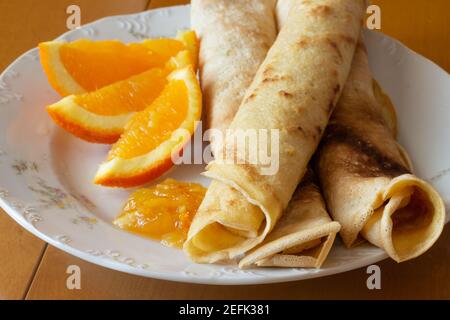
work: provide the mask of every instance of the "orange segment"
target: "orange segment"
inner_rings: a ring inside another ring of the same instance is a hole
[[[186,49],[184,44],[180,41],[175,40],[171,39],[167,39],[161,38],[163,39],[157,39],[143,40],[142,45],[148,50],[149,50],[163,60],[167,62],[167,58],[176,55],[178,52]]]
[[[75,96],[74,101],[88,111],[93,112],[99,115],[106,115],[110,116],[119,115],[125,113],[140,111],[150,104],[162,91],[166,83],[166,72],[162,69],[155,68],[132,77],[126,80],[120,81],[96,91]]]
[[[199,46],[194,31],[185,31],[178,34],[178,39],[158,39],[146,40],[140,43],[125,44],[115,40],[97,41],[82,39],[69,43],[58,41],[45,42],[39,44],[41,63],[50,83],[58,93],[64,96],[96,90],[105,86],[143,72],[151,68],[163,68],[169,59],[181,51],[189,49],[194,65],[196,60],[195,53],[190,51]],[[189,43],[185,41],[193,41],[196,43]]]
[[[123,81],[118,82],[93,92],[69,96],[54,104],[47,107],[47,111],[55,122],[63,128],[76,136],[89,142],[102,143],[113,143],[118,140],[123,131],[126,124],[135,112],[143,110],[147,106],[151,104],[162,91],[167,83],[167,72],[161,69],[150,69],[150,70]]]
[[[185,30],[177,33],[176,40],[172,39],[163,38],[159,39],[151,39],[143,41],[142,44],[154,54],[159,57],[161,63],[165,62],[171,57],[184,50],[186,50],[189,52],[191,60],[195,70],[197,69],[197,65],[199,49],[199,45],[197,37],[195,32],[191,30]]]
[[[82,39],[61,46],[59,52],[61,61],[67,71],[79,85],[87,91],[92,91],[103,87],[104,86],[129,77],[155,67],[160,67],[166,61],[160,61],[159,56],[144,46],[139,44],[124,44],[118,41],[106,41],[96,42],[89,40]]]
[[[195,71],[196,71],[198,66],[199,48],[199,42],[198,40],[195,32],[191,30],[186,30],[188,31],[179,32],[177,35],[177,39],[183,43],[190,54],[191,60]]]
[[[89,142],[100,143],[113,143],[117,141],[122,133],[126,124],[134,113],[143,110],[157,98],[167,83],[167,75],[174,69],[191,65],[190,55],[187,50],[180,52],[169,60],[165,69],[154,68],[129,78],[104,87],[92,92],[69,96],[54,104],[47,107],[47,111],[56,123],[74,135]]]
[[[106,186],[119,187],[130,187],[146,183],[160,176],[173,166],[172,155],[180,152],[193,133],[201,115],[201,93],[197,78],[191,66],[189,66],[171,73],[168,78],[168,83],[159,97],[146,109],[134,115],[126,126],[124,132],[109,154],[106,162],[101,165],[95,177],[95,183]]]
[[[165,245],[181,248],[186,239],[189,228],[193,218],[196,213],[199,206],[205,195],[206,189],[199,184],[182,182],[171,179],[166,179],[165,181],[149,188],[136,191],[130,196],[123,209],[120,215],[115,219],[113,223],[120,228],[140,235],[161,241]]]
[[[188,94],[188,89],[182,80],[176,80],[170,82],[155,103],[144,111],[137,114],[130,120],[125,129],[125,133],[117,143],[112,148],[107,159],[110,160],[116,158],[131,159],[145,154],[154,149],[159,145],[161,141],[165,141],[170,138],[171,134],[179,127],[186,117],[188,110],[188,102],[186,98]]]

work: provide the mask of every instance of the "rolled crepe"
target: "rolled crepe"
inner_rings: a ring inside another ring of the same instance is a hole
[[[262,267],[287,267],[320,268],[327,256],[331,248],[337,233],[340,229],[340,224],[332,221],[328,214],[323,198],[317,184],[313,171],[309,169],[302,180],[301,184],[297,188],[285,212],[272,231],[266,238],[264,242],[251,251],[240,261],[239,266],[243,268],[254,265]]]
[[[200,39],[200,49],[199,58],[200,76],[204,102],[206,111],[206,128],[224,130],[229,126],[239,107],[246,91],[253,79],[258,68],[265,58],[268,51],[275,40],[277,33],[274,16],[275,0],[249,0],[245,1],[233,0],[191,0],[191,16],[192,26]],[[212,150],[215,150],[216,139],[211,135]]]
[[[327,212],[323,198],[317,184],[314,172],[309,169],[294,193],[283,215],[274,228],[260,245],[253,249],[240,261],[239,265],[242,269],[251,266],[268,267],[285,267],[320,268],[330,251],[336,235],[340,228],[339,223],[332,221]],[[276,18],[279,31],[286,21],[290,9],[296,0],[277,0]]]
[[[257,73],[230,127],[231,131],[267,130],[278,133],[278,139],[269,143],[279,169],[271,174],[265,174],[265,165],[249,161],[248,157],[259,154],[259,143],[247,144],[244,149],[227,139],[223,154],[232,155],[236,161],[232,164],[219,158],[209,165],[205,174],[213,180],[192,223],[184,249],[194,261],[208,263],[235,258],[261,243],[277,222],[304,174],[308,163],[318,144],[323,131],[336,104],[349,72],[364,13],[364,0],[319,0],[315,1],[298,1],[291,9],[286,23]]]
[[[395,114],[388,104],[380,103],[379,93],[375,92],[365,47],[361,42],[356,51],[351,73],[335,112],[326,131],[317,156],[317,171],[328,208],[334,220],[339,222],[342,226],[340,234],[345,244],[349,247],[358,243],[364,239],[385,250],[390,257],[398,262],[404,261],[419,256],[432,246],[441,233],[444,225],[445,211],[443,202],[439,195],[429,184],[413,175],[409,159],[406,153],[395,140],[393,130]]]

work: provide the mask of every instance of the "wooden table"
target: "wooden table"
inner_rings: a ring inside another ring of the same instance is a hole
[[[106,269],[83,261],[46,244],[23,229],[0,209],[0,299],[190,299],[306,299],[315,298],[322,299],[359,298],[363,299],[380,298],[416,299],[423,298],[450,298],[450,226],[446,227],[438,243],[427,253],[416,260],[398,265],[389,259],[379,263],[382,273],[382,290],[369,291],[366,286],[367,273],[365,268],[333,276],[305,281],[271,285],[227,287],[185,284],[141,278]],[[66,31],[66,7],[71,4],[78,4],[82,11],[82,24],[105,16],[135,12],[158,7],[186,3],[190,1],[176,0],[5,0],[0,0],[0,70],[2,70],[23,52],[35,46],[38,42],[51,39]],[[448,17],[450,0],[372,0],[372,3],[380,5],[382,12],[382,31],[400,40],[413,49],[434,61],[450,72],[450,23]],[[67,290],[66,285],[66,270],[68,265],[79,265],[82,271],[82,290]]]

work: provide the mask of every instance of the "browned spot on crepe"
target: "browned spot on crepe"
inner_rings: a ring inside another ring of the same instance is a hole
[[[330,15],[332,12],[332,8],[326,5],[318,5],[310,10],[310,15],[315,16],[324,17]]]
[[[254,92],[252,93],[246,98],[246,102],[253,100],[256,96],[256,95]]]
[[[328,112],[330,116],[335,107],[336,102],[336,98],[340,92],[341,88],[342,87],[338,84],[333,88],[333,92],[331,97],[330,102],[328,105]]]
[[[273,71],[273,67],[271,65],[267,65],[264,70],[263,73],[264,76],[266,77],[271,75]]]
[[[339,37],[340,39],[350,45],[354,45],[356,41],[355,39],[349,36],[344,34],[340,34]]]
[[[340,91],[341,87],[340,84],[337,84],[334,89],[334,97],[336,97],[336,96]]]
[[[357,49],[363,50],[367,55],[368,53],[367,49],[366,47],[363,43],[359,42],[357,46],[359,48]]]
[[[339,74],[337,70],[335,69],[333,69],[331,75],[332,73],[332,77],[337,78],[338,78]]]
[[[320,136],[322,133],[322,128],[320,126],[316,126],[315,128],[317,136]]]
[[[237,199],[227,199],[226,201],[229,206],[232,207],[236,206],[238,203]]]
[[[363,177],[379,177],[383,176],[388,177],[395,177],[404,174],[410,173],[410,170],[403,165],[385,155],[385,154],[370,142],[364,139],[357,134],[350,128],[340,124],[332,123],[327,128],[322,144],[325,147],[330,144],[343,144],[348,146],[356,152],[357,156],[352,156],[352,161],[346,161],[343,163],[349,171]]]
[[[278,77],[266,77],[268,78],[264,78],[262,81],[262,83],[275,82],[279,81],[281,79]]]
[[[281,90],[277,93],[281,96],[287,98],[292,98],[293,96],[294,95],[286,91],[282,90]]]
[[[324,42],[328,44],[333,50],[338,58],[337,62],[340,63],[343,61],[343,55],[341,49],[340,49],[338,44],[335,40],[328,37],[318,38],[303,37],[297,41],[296,44],[302,49],[308,46],[317,44],[318,45]]]
[[[304,48],[305,47],[310,43],[310,39],[308,38],[303,38],[301,39],[300,39],[297,43],[300,48]]]
[[[268,77],[264,77],[264,79],[262,81],[263,83],[274,82],[285,80],[287,79],[287,77],[281,76],[266,76]]]
[[[296,126],[298,127],[287,128],[283,130],[285,130],[288,132],[298,132],[302,134],[305,138],[310,138],[314,140],[318,140],[320,137],[322,133],[322,128],[321,130],[320,126],[315,126],[311,128],[306,128],[306,129],[301,126]]]
[[[341,61],[343,60],[343,56],[341,51],[337,43],[329,38],[326,38],[326,42],[333,48],[339,58],[340,62]]]
[[[306,133],[304,129],[300,126],[296,128],[297,130],[301,132],[305,135],[306,135]]]

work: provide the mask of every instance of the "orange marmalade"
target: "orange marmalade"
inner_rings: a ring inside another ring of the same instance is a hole
[[[205,195],[206,189],[199,184],[193,183],[180,182],[173,179],[167,179],[161,183],[146,189],[140,189],[131,194],[120,215],[115,219],[113,223],[120,228],[140,235],[161,241],[165,245],[181,248],[187,237],[188,231],[193,218],[196,213],[199,206]]]

